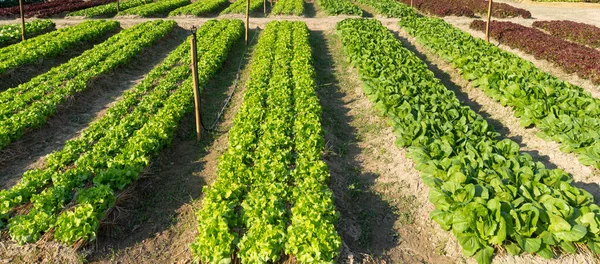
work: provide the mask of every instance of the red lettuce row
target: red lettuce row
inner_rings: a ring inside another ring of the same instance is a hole
[[[105,4],[115,1],[113,0],[92,0],[88,1],[76,0],[60,0],[52,2],[37,3],[24,6],[25,17],[36,17],[41,18],[48,17],[65,12],[78,10],[96,6]],[[19,15],[19,8],[17,5],[16,7],[4,8],[0,9],[0,16],[10,16]]]
[[[533,23],[533,27],[543,30],[554,36],[567,40],[581,44],[586,45],[597,48],[600,48],[600,28],[592,25],[570,21],[563,20],[561,21],[536,21]]]
[[[472,17],[476,14],[486,14],[488,9],[488,1],[482,0],[448,0],[444,1],[430,0],[413,0],[413,6],[420,10],[436,16],[463,16]],[[494,6],[492,14],[493,17],[502,18],[516,17],[531,18],[531,13],[524,9],[514,7],[504,3],[494,3]],[[400,1],[406,4],[410,4],[411,0],[402,0]]]
[[[505,22],[493,21],[491,27],[491,36],[501,42],[511,47],[520,49],[535,56],[537,59],[544,59],[555,63],[564,70],[569,73],[575,73],[583,78],[589,79],[596,84],[600,84],[600,52],[594,49],[579,44],[573,43],[545,33],[539,30],[510,22]],[[483,20],[476,20],[471,23],[471,28],[477,30],[484,31],[486,24]]]

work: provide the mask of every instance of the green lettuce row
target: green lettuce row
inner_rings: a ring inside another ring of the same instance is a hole
[[[535,126],[542,131],[537,135],[546,140],[553,140],[561,144],[560,150],[567,153],[576,152],[582,165],[591,165],[600,169],[600,99],[594,98],[580,87],[569,84],[542,71],[529,62],[511,53],[506,52],[484,41],[458,29],[440,19],[425,17],[417,18],[410,7],[390,0],[385,0],[390,8],[377,10],[389,16],[403,18],[399,24],[419,42],[461,71],[463,78],[472,81],[474,86],[481,88],[486,94],[503,105],[513,107],[522,126]]]
[[[55,23],[50,20],[44,19],[37,19],[32,21],[25,23],[26,38],[32,38],[45,33],[55,30]],[[0,26],[0,47],[6,46],[10,44],[16,43],[21,41],[21,24],[8,24],[6,25]]]
[[[483,89],[486,94],[503,105],[513,107],[515,111],[515,116],[519,118],[521,125],[526,127],[533,125],[542,131],[537,135],[546,140],[553,140],[561,144],[560,150],[567,153],[576,152],[582,165],[592,165],[600,169],[600,99],[595,98],[581,88],[560,80],[542,71],[529,62],[459,30],[441,20],[424,18],[411,21],[402,22],[403,27],[420,42],[461,71],[464,78],[473,82],[474,86]],[[428,36],[433,32],[438,32],[438,37]],[[448,42],[453,43],[461,43],[461,45],[447,45]],[[440,44],[442,36],[445,44]]]
[[[207,263],[217,263],[230,260],[239,237],[234,229],[243,227],[240,214],[234,209],[241,205],[242,199],[246,196],[250,182],[251,166],[258,158],[255,154],[260,134],[261,124],[266,114],[267,89],[268,89],[274,55],[274,48],[276,37],[276,25],[266,27],[254,52],[251,70],[244,96],[244,100],[235,117],[234,123],[229,132],[229,146],[226,152],[220,157],[217,172],[218,177],[211,187],[204,187],[203,209],[197,212],[198,226],[198,235],[194,243],[190,247],[195,260]]]
[[[221,15],[226,14],[245,14],[246,12],[246,0],[237,0],[220,13]],[[251,0],[250,5],[250,12],[252,12],[259,9],[259,8],[263,7],[264,3],[264,0]]]
[[[103,50],[97,50],[92,54],[91,49],[65,63],[51,69],[47,73],[37,76],[28,82],[20,85],[18,87],[12,88],[0,94],[0,101],[7,103],[0,110],[0,121],[8,122],[7,120],[25,110],[33,104],[47,96],[52,96],[56,97],[60,95],[57,91],[57,87],[66,86],[65,81],[76,79],[79,74],[85,73],[89,74],[100,67],[93,64],[105,59],[119,49],[123,48],[126,44],[123,40],[126,36],[118,34],[114,37],[101,44],[107,48]],[[144,33],[139,29],[133,37],[137,37]],[[67,70],[69,65],[70,66],[78,71],[71,70]]]
[[[320,106],[314,90],[313,70],[310,61],[311,51],[308,42],[308,30],[303,22],[274,21],[268,24],[260,40],[252,62],[249,82],[244,101],[230,132],[230,146],[220,160],[217,179],[213,186],[205,189],[206,196],[203,201],[203,209],[198,212],[198,237],[191,247],[193,255],[198,262],[216,263],[229,261],[237,247],[237,255],[243,263],[262,263],[279,261],[282,251],[293,255],[299,260],[310,262],[332,262],[338,251],[341,241],[335,230],[334,224],[337,219],[331,193],[326,186],[329,175],[326,165],[320,160],[323,146],[322,132],[320,128]],[[241,238],[236,229],[246,230]],[[300,117],[296,110],[306,115]],[[292,210],[286,209],[291,202]],[[240,205],[243,210],[235,211]]]
[[[185,114],[190,112],[193,108],[193,104],[190,99],[193,95],[190,74],[180,87],[167,100],[162,108],[139,130],[129,139],[122,152],[114,157],[113,161],[108,168],[98,173],[93,180],[94,186],[80,192],[86,195],[90,192],[101,193],[100,199],[78,199],[75,209],[67,211],[59,216],[55,234],[55,238],[62,242],[73,243],[82,239],[93,239],[98,225],[106,210],[113,206],[110,202],[114,200],[112,192],[116,192],[137,179],[143,168],[149,165],[151,157],[159,152],[161,148],[170,143],[179,122]],[[207,42],[204,49],[203,56],[199,58],[199,83],[202,87],[217,71],[225,60],[230,49],[243,33],[243,23],[238,20],[225,20],[222,24],[228,24],[218,37],[206,37]]]
[[[28,202],[32,194],[37,193],[39,189],[48,184],[55,174],[62,173],[67,166],[71,166],[76,160],[89,151],[97,144],[104,142],[114,148],[119,146],[111,140],[100,141],[106,136],[107,132],[115,130],[118,125],[124,123],[130,123],[132,119],[137,120],[135,111],[140,111],[139,106],[151,105],[156,108],[155,101],[162,102],[153,95],[163,88],[161,95],[165,97],[164,93],[173,87],[163,85],[156,87],[156,83],[161,83],[163,79],[182,80],[188,77],[189,49],[185,45],[181,45],[167,57],[163,63],[155,68],[144,78],[140,84],[123,94],[123,99],[107,110],[104,116],[85,129],[80,137],[66,142],[62,150],[47,155],[45,168],[32,170],[25,172],[21,181],[11,189],[0,191],[0,226],[6,219],[10,210],[19,205]],[[210,20],[197,31],[201,46],[208,45],[207,39],[211,39],[221,32],[226,24],[219,24],[214,20]],[[126,132],[131,130],[131,126],[125,126]],[[101,150],[107,150],[107,147],[100,147]],[[205,34],[209,37],[204,38]]]
[[[107,4],[93,7],[85,9],[72,12],[66,14],[66,17],[81,16],[87,17],[89,18],[96,17],[109,16],[117,14],[117,6],[116,2]],[[125,10],[142,5],[147,4],[149,1],[152,2],[152,0],[129,0],[125,1],[121,1],[119,4],[119,11]]]
[[[23,180],[9,191],[4,191],[0,193],[0,198],[4,202],[0,212],[0,216],[6,216],[11,208],[17,205],[28,201],[29,195],[34,208],[27,217],[36,215],[38,211],[52,212],[61,208],[65,201],[69,199],[71,189],[89,177],[89,170],[93,163],[89,159],[94,157],[93,153],[87,152],[77,157],[73,167],[63,172],[59,169],[67,164],[51,164],[56,161],[51,159],[49,167],[43,170],[35,170],[24,174]],[[139,52],[140,48],[134,46],[141,45],[149,45],[149,42],[139,41],[135,41],[134,38],[149,41],[153,39],[157,39],[167,34],[174,26],[174,22],[150,22],[139,25],[128,31],[124,31],[119,34],[124,34],[130,37],[128,43],[132,48],[129,49],[125,48],[121,49],[121,54],[115,54],[118,58],[125,59],[130,58]],[[104,151],[111,147],[118,146],[116,139],[113,142],[105,137],[99,139],[93,148]],[[121,136],[126,135],[128,127],[119,124],[107,132],[107,135],[114,134]],[[136,117],[129,118],[137,120],[129,122],[131,123],[138,122],[137,119],[143,119],[143,110],[139,106],[131,113],[136,113]],[[11,224],[11,236],[14,238],[20,236],[20,231],[14,231],[20,227]],[[51,178],[52,186],[44,190],[38,195],[32,195],[40,188],[46,185]],[[145,35],[135,37],[138,34],[126,34],[136,32],[136,28],[143,28]],[[79,142],[80,144],[71,145],[71,143],[66,145],[85,149],[83,142]],[[26,228],[27,232],[37,233],[41,230],[30,228]],[[29,239],[35,239],[36,236],[22,238],[22,242],[29,242]],[[21,221],[13,218],[10,223],[19,223]],[[152,102],[148,102],[146,108],[152,108]],[[23,218],[27,216],[17,216],[17,218]],[[70,151],[80,152],[76,149]],[[168,91],[164,92],[168,96]]]
[[[274,15],[293,15],[300,16],[303,14],[304,10],[304,1],[302,0],[279,0],[275,5],[272,10],[271,13]]]
[[[157,83],[149,83],[157,87],[145,96],[137,107],[129,114],[120,120],[117,126],[113,127],[104,137],[95,142],[91,151],[83,153],[74,163],[75,167],[62,172],[55,172],[52,176],[52,180],[53,186],[44,190],[39,196],[35,195],[31,200],[34,205],[42,204],[45,212],[54,212],[62,208],[61,204],[70,200],[70,191],[61,198],[63,200],[52,201],[48,201],[49,197],[56,196],[56,193],[61,193],[63,189],[68,190],[81,186],[90,178],[92,174],[96,174],[113,164],[115,160],[107,159],[107,157],[116,156],[126,144],[133,133],[145,124],[154,113],[163,106],[163,102],[178,85],[178,83],[186,79],[190,75],[188,54],[183,45],[172,55],[179,56],[177,65],[169,71],[165,77],[157,80]],[[223,27],[213,26],[211,30],[213,34],[206,34],[210,40],[206,40],[203,42],[210,42],[223,28]],[[20,222],[21,226],[29,221],[19,219],[15,222]],[[14,238],[24,231],[16,229]],[[200,47],[199,54],[203,54],[206,51]],[[35,218],[31,216],[26,217],[30,221]],[[101,176],[97,176],[93,179],[97,179]]]
[[[393,0],[355,0],[359,3],[367,5],[372,7],[382,14],[388,17],[391,17],[403,19],[413,19],[417,17],[417,14],[415,10],[405,5]]]
[[[243,263],[256,263],[277,262],[284,248],[286,225],[288,221],[286,206],[288,200],[287,185],[289,178],[289,169],[293,163],[292,157],[293,153],[292,128],[295,111],[294,110],[292,79],[290,64],[293,58],[292,23],[274,23],[269,25],[277,28],[277,37],[275,43],[272,47],[275,51],[272,63],[272,69],[267,90],[266,113],[260,129],[261,133],[255,153],[256,159],[250,170],[250,185],[247,196],[242,203],[244,225],[248,228],[238,244],[239,249],[238,255]]]
[[[145,23],[139,27],[135,27],[131,30],[125,30],[126,33],[116,35],[105,42],[98,45],[66,63],[52,69],[46,73],[38,76],[26,83],[10,89],[0,94],[0,100],[4,100],[8,96],[14,94],[13,100],[2,105],[0,109],[0,148],[21,137],[25,129],[37,127],[45,123],[47,117],[55,113],[56,107],[69,96],[87,89],[87,81],[94,77],[98,76],[126,63],[130,59],[141,52],[143,48],[150,45],[170,31],[175,22],[159,22]]]
[[[349,0],[317,0],[317,4],[322,8],[323,8],[328,15],[342,15],[340,14],[353,15],[362,16],[364,12]]]
[[[508,139],[500,140],[482,117],[460,103],[452,91],[447,90],[421,60],[407,49],[377,20],[348,19],[339,23],[337,27],[345,50],[353,64],[357,67],[364,84],[363,89],[375,106],[389,117],[397,134],[396,144],[400,147],[409,147],[409,156],[414,160],[423,180],[430,187],[429,200],[436,206],[430,217],[444,229],[453,231],[466,256],[474,256],[479,263],[490,263],[495,247],[502,246],[512,255],[522,252],[535,253],[545,258],[554,258],[553,248],[557,247],[567,252],[575,252],[578,244],[586,244],[593,252],[600,253],[600,208],[594,202],[593,196],[584,190],[574,187],[570,176],[562,170],[550,170],[527,154],[520,153],[518,144]]]
[[[36,62],[40,59],[44,58],[55,57],[62,53],[67,49],[86,41],[91,41],[99,38],[108,32],[114,30],[119,24],[115,21],[87,21],[75,26],[63,28],[34,38],[28,39],[17,44],[8,46],[0,49],[0,73],[3,73],[10,69]]]
[[[323,133],[321,125],[321,106],[315,90],[314,76],[315,72],[312,66],[312,60],[308,29],[304,23],[293,23],[294,57],[291,63],[294,82],[295,118],[293,128],[293,137],[296,156],[296,167],[291,173],[295,183],[290,196],[293,206],[291,210],[291,222],[287,229],[285,252],[292,255],[301,263],[315,263],[332,262],[337,254],[342,242],[335,228],[338,216],[336,211],[332,193],[328,188],[329,173],[326,163],[320,159],[325,148]]]
[[[226,4],[229,0],[198,0],[198,1],[186,6],[181,7],[170,12],[168,16],[188,15],[201,16],[215,11]]]
[[[190,4],[190,0],[159,0],[159,1],[130,8],[119,12],[117,15],[137,15],[143,17],[149,17],[155,15],[167,13],[173,10],[186,5]]]

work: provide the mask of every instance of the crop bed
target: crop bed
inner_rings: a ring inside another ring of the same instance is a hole
[[[326,187],[329,176],[327,166],[321,159],[324,143],[320,121],[321,110],[313,79],[314,71],[311,65],[311,51],[308,41],[308,31],[304,22],[270,22],[262,34],[255,52],[243,103],[235,118],[235,122],[229,133],[229,148],[220,159],[217,181],[204,191],[203,207],[198,213],[198,238],[191,247],[194,256],[200,261],[213,263],[229,261],[234,251],[243,263],[262,263],[279,260],[283,253],[294,256],[300,263],[331,262],[342,244],[334,226],[337,216],[331,191]],[[244,210],[235,210],[238,206]]]
[[[25,17],[36,17],[40,18],[49,17],[66,12],[74,11],[100,5],[106,4],[115,0],[91,0],[87,1],[77,0],[55,0],[51,2],[44,2],[24,5],[24,9]],[[0,8],[0,16],[19,16],[19,8],[17,5],[16,7],[4,8]]]
[[[464,256],[474,256],[478,263],[490,263],[496,247],[501,246],[511,255],[517,255],[523,252],[534,253],[549,259],[554,257],[554,246],[571,253],[577,252],[577,244],[586,244],[593,252],[600,253],[600,207],[596,205],[591,194],[570,184],[573,180],[564,171],[547,169],[544,165],[535,162],[528,154],[520,153],[519,144],[508,139],[501,140],[484,119],[469,108],[462,105],[451,91],[447,90],[419,58],[401,45],[399,41],[376,20],[344,20],[338,26],[346,52],[358,69],[365,86],[363,90],[379,109],[389,117],[398,136],[396,143],[399,147],[409,147],[409,155],[416,163],[416,168],[421,171],[423,182],[430,187],[429,200],[436,206],[431,216],[444,230],[452,230],[463,250]],[[425,22],[416,20],[404,23],[421,24]]]
[[[184,6],[176,9],[170,12],[168,16],[189,15],[200,16],[208,14],[216,11],[220,8],[226,5],[229,2],[226,0],[200,0],[188,5]]]
[[[190,4],[190,0],[162,0],[159,1],[130,8],[120,12],[118,15],[135,15],[143,17],[148,17],[156,15],[167,14],[171,11],[180,7]]]
[[[600,49],[600,28],[595,26],[586,24],[563,20],[564,21],[535,21],[532,26],[546,32],[552,35],[563,39],[568,40],[581,44]]]
[[[2,221],[8,220],[9,235],[19,243],[34,242],[51,229],[56,240],[71,244],[76,242],[94,239],[97,228],[106,211],[114,205],[115,193],[133,182],[144,167],[148,165],[150,157],[154,155],[170,141],[180,119],[193,108],[192,101],[188,100],[192,94],[189,60],[189,47],[186,41],[174,51],[138,85],[124,95],[122,100],[108,110],[106,115],[89,126],[78,138],[68,141],[62,150],[50,154],[44,168],[29,171],[24,174],[21,182],[12,188],[0,192],[1,207],[0,214]],[[225,20],[220,22],[210,21],[199,30],[198,60],[200,65],[199,78],[201,84],[205,83],[218,68],[225,58],[231,45],[242,35],[242,21]],[[163,35],[171,29],[175,23],[171,21],[158,21],[139,25],[129,30],[129,32],[143,31],[157,35]],[[31,202],[32,208],[27,214],[15,215],[15,207]],[[133,35],[125,33],[131,39]],[[72,206],[64,208],[70,202]]]
[[[574,73],[585,79],[589,79],[596,84],[600,84],[600,51],[589,47],[568,41],[562,39],[545,33],[539,30],[510,22],[493,21],[491,24],[491,36],[500,42],[513,48],[517,48],[535,56],[536,58],[551,61],[568,73]],[[474,20],[470,26],[473,29],[485,32],[486,22],[481,20]]]
[[[95,17],[106,17],[117,14],[117,3],[113,2],[106,4],[102,5],[84,9],[66,14],[66,17],[82,16],[90,18]],[[149,1],[147,0],[127,0],[129,1],[120,2],[119,7],[120,10],[125,10],[145,4]]]
[[[339,15],[343,14],[348,15],[355,15],[362,16],[363,13],[361,9],[348,0],[318,0],[317,3],[321,8],[323,8],[328,15]]]
[[[304,0],[279,0],[274,6],[271,12],[272,14],[277,15],[294,15],[299,16],[303,14],[304,10]]]
[[[465,16],[472,17],[476,14],[487,14],[489,2],[484,0],[448,0],[444,1],[430,0],[414,0],[413,3],[414,7],[427,13],[439,16]],[[492,16],[498,18],[507,18],[516,17],[531,18],[531,13],[528,11],[520,8],[516,8],[510,5],[503,3],[498,3],[496,2],[493,9]],[[400,0],[404,3],[409,5],[412,0]]]
[[[6,46],[10,44],[16,43],[21,41],[21,24],[10,24],[8,25],[0,26],[0,48]],[[25,23],[26,38],[31,38],[51,31],[55,30],[55,23],[49,20],[33,20],[33,21]]]
[[[236,0],[235,2],[231,4],[231,5],[221,12],[221,14],[245,14],[246,10],[246,1],[244,0]],[[251,12],[255,11],[264,6],[264,0],[251,0],[250,3],[250,10]]]

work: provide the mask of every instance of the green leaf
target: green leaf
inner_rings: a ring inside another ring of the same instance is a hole
[[[585,227],[581,225],[574,225],[572,229],[570,231],[566,231],[556,232],[554,234],[557,238],[561,240],[574,242],[579,241],[586,235],[587,231],[586,227]]]
[[[480,250],[475,254],[475,258],[478,263],[479,264],[490,264],[491,262],[494,251],[495,250],[491,247],[487,246],[486,247],[481,250]]]
[[[483,246],[477,237],[472,233],[465,233],[461,234],[458,234],[457,237],[459,243],[462,247],[463,249],[463,254],[468,257],[474,255],[477,251],[483,247]]]
[[[521,253],[521,249],[517,244],[508,242],[509,243],[505,245],[505,248],[510,255],[515,256],[519,255]]]

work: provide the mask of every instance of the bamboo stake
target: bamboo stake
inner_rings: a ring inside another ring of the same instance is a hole
[[[489,42],[490,37],[491,19],[491,14],[492,10],[493,0],[489,0],[488,13],[487,17],[486,32],[486,41]]]
[[[267,0],[264,0],[264,4],[263,2],[264,6],[264,13],[266,17],[267,9]]]
[[[192,31],[191,46],[192,75],[193,79],[193,87],[194,95],[195,109],[196,129],[197,141],[200,141],[201,137],[201,126],[200,97],[198,87],[198,73],[197,58],[196,35],[196,31],[197,29],[194,25],[191,30]]]
[[[116,4],[117,2],[116,7],[117,5],[117,13],[121,12],[120,11],[120,3],[119,2],[121,1],[117,0]]]
[[[25,37],[25,27],[24,10],[22,0],[19,0],[20,15],[21,19],[21,30],[22,40],[23,42],[26,38]]]
[[[247,0],[246,11],[246,22],[245,37],[246,45],[248,45],[249,39],[248,40],[249,30],[249,22],[250,4],[250,0]]]

